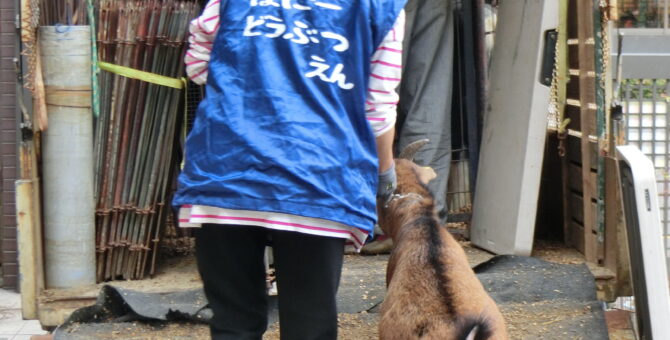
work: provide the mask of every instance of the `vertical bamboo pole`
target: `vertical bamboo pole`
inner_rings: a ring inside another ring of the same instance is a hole
[[[150,260],[154,261],[155,257],[148,257],[152,247],[155,255],[156,242],[162,229],[161,224],[167,211],[163,206],[167,198],[166,188],[175,174],[170,164],[174,150],[173,145],[181,95],[177,90],[141,81],[128,79],[112,73],[103,73],[101,114],[96,129],[97,168],[105,175],[99,175],[96,188],[98,223],[96,238],[98,249],[98,279],[142,278]],[[197,14],[197,5],[180,1],[151,1],[125,2],[105,1],[99,3],[99,19],[100,58],[105,61],[170,77],[183,75],[182,57],[185,34],[190,19]]]

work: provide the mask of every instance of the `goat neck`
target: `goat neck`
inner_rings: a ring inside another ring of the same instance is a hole
[[[398,233],[405,229],[403,226],[406,225],[418,216],[434,215],[434,202],[430,193],[425,184],[421,182],[419,171],[419,167],[414,163],[408,160],[402,159],[396,159],[396,170],[398,181],[397,189],[389,201],[380,205],[380,226],[384,232],[394,240],[398,240]]]

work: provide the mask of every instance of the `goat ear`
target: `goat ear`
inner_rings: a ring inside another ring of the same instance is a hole
[[[434,170],[430,167],[417,167],[418,177],[419,177],[419,181],[424,184],[427,184],[432,180],[437,177],[437,176]]]

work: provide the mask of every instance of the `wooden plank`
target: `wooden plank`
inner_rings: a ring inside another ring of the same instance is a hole
[[[616,165],[616,160],[610,157],[606,157],[605,161],[605,241],[604,266],[616,272],[617,253],[616,248],[618,247],[617,234],[617,224],[623,223],[623,209],[619,195],[620,186],[620,182],[617,176]]]
[[[580,166],[572,163],[568,164],[568,186],[571,191],[577,193],[583,193],[583,188],[584,182],[582,179],[583,174]],[[590,175],[591,179],[588,183],[590,184],[590,188],[586,190],[592,192],[596,189],[596,184],[597,174],[592,171]]]
[[[579,84],[579,77],[575,75],[570,75],[567,90],[567,97],[568,99],[572,99],[579,100],[580,89]]]
[[[40,301],[38,306],[39,308],[39,318],[40,324],[44,327],[55,327],[64,323],[71,314],[78,309],[93,305],[96,301],[96,297],[87,297],[85,298],[72,298],[71,300],[53,301]]]
[[[568,166],[568,186],[571,191],[581,193],[583,192],[583,186],[581,166],[577,165],[571,162]]]
[[[595,195],[594,194],[597,187],[597,173],[591,170],[590,175],[590,180],[586,181],[587,185],[587,188],[585,189],[584,198],[586,201],[586,193],[592,193],[592,194],[589,198],[594,201],[596,201]]]
[[[44,274],[40,183],[38,162],[37,162],[40,144],[40,133],[36,132],[30,137],[25,136],[19,145],[19,161],[20,179],[16,184],[17,234],[19,265],[22,317],[26,319],[35,319],[39,315],[37,296],[44,287]],[[25,115],[31,115],[33,127],[45,128],[46,124],[46,112],[43,100],[44,88],[41,72],[37,72],[34,79],[35,95],[33,99],[33,112],[26,112],[25,102],[17,103]],[[34,42],[33,30],[29,26],[30,20],[25,19],[32,17],[31,1],[20,0],[21,19],[21,39],[23,43]],[[40,70],[40,60],[39,53],[37,53],[36,68]],[[17,97],[17,101],[23,101],[23,97]]]
[[[20,144],[19,149],[20,180],[16,184],[17,232],[19,263],[19,272],[21,277],[19,285],[21,293],[22,309],[22,315],[24,319],[36,319],[39,313],[37,297],[45,285],[44,274],[42,221],[41,214],[40,181],[37,176],[38,170],[36,148],[39,143],[39,133],[35,133],[32,139],[23,140]]]
[[[584,219],[583,208],[583,200],[581,196],[572,192],[569,197],[569,201],[571,216],[570,216],[573,221],[578,222],[583,226]]]
[[[572,105],[570,104],[566,104],[565,109],[565,118],[571,119],[570,120],[568,127],[570,129],[579,131],[581,128],[581,114],[579,106]]]
[[[579,67],[579,66],[578,45],[569,45],[568,48],[568,61],[570,68],[574,69]],[[570,85],[574,85],[576,84],[571,82]]]
[[[622,197],[620,176],[618,166],[616,159],[609,157],[605,157],[605,203],[606,207],[605,214],[605,251],[604,266],[614,272],[616,276],[616,282],[614,292],[615,296],[633,296],[631,279],[630,275],[631,271],[625,220]]]
[[[558,41],[556,53],[558,57],[556,63],[558,105],[559,115],[564,119],[569,118],[566,114],[566,102],[569,77],[568,52],[569,47],[567,43],[568,37],[568,21],[569,0],[559,0],[559,7]],[[570,211],[568,199],[569,192],[568,185],[568,160],[565,156],[565,139],[567,135],[566,131],[561,131],[561,134],[557,134],[559,148],[563,149],[563,155],[559,154],[560,160],[561,186],[561,193],[563,232],[563,239],[565,244],[568,244],[570,229],[569,219]]]
[[[39,235],[35,233],[36,229],[32,211],[34,210],[33,199],[34,181],[26,180],[18,180],[16,186],[17,227],[18,231],[17,238],[19,251],[18,258],[20,265],[19,270],[21,278],[20,283],[21,297],[22,317],[29,319],[34,319],[38,317],[36,300],[39,289],[38,282],[38,254],[36,246]]]
[[[578,1],[575,7],[578,25],[577,29],[579,42],[578,46],[579,66],[579,74],[581,122],[581,130],[582,134],[581,143],[582,157],[583,197],[592,197],[597,193],[591,190],[596,183],[591,183],[591,167],[595,165],[591,155],[591,145],[588,136],[595,134],[596,118],[596,112],[590,104],[595,103],[595,79],[587,75],[595,70],[595,53],[594,46],[586,43],[593,38],[593,1]],[[584,224],[583,252],[587,261],[593,262],[597,261],[597,240],[593,232],[595,215],[596,211],[592,209],[591,200],[583,200],[585,226]]]
[[[585,235],[583,226],[574,221],[571,221],[570,226],[571,233],[570,236],[570,245],[572,246],[578,251],[583,254],[584,252],[584,235]]]
[[[578,38],[578,24],[577,17],[573,15],[568,15],[568,27],[567,31],[568,35],[568,39],[574,39]],[[577,9],[577,4],[578,0],[569,0],[568,7],[568,14],[572,14],[576,13]]]
[[[585,100],[580,100],[580,111],[582,112],[581,121],[581,127],[580,132],[584,135],[596,136],[596,117],[597,111],[594,109],[596,106],[595,102],[588,99],[583,99]],[[594,84],[596,79],[590,78]],[[583,104],[586,103],[586,105]]]
[[[575,163],[581,165],[583,161],[582,152],[582,145],[581,138],[570,134],[567,138],[567,144],[566,151],[570,162]],[[598,148],[597,143],[593,141],[588,141],[588,148],[590,157],[591,169],[595,171],[596,170],[598,155]]]
[[[584,209],[583,209],[585,205],[581,196],[575,193],[571,193],[569,200],[571,215],[571,219],[576,222],[577,222],[583,226],[585,224],[584,217]],[[595,202],[591,201],[590,209],[594,210],[598,207]],[[594,219],[591,223],[592,224],[596,223]]]
[[[568,134],[566,141],[566,148],[567,156],[570,162],[581,166],[582,162],[582,158],[581,156],[582,152],[581,147],[581,138],[569,135]]]
[[[593,227],[592,232],[597,235],[597,231],[596,226],[597,228],[597,222],[595,214],[592,216],[593,218],[592,222],[591,220],[591,225],[593,225]],[[596,210],[597,212],[597,204],[595,201],[595,199],[592,199],[590,203],[590,209],[595,212]]]
[[[561,187],[562,191],[563,218],[563,239],[565,244],[569,244],[570,238],[570,225],[569,218],[571,211],[569,201],[569,196],[570,192],[569,187],[568,171],[569,165],[567,157],[560,157],[561,164],[561,177],[562,183]]]

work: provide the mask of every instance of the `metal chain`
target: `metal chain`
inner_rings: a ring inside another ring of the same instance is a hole
[[[552,80],[550,88],[550,100],[548,112],[550,125],[554,124],[556,129],[557,129],[559,142],[558,153],[560,157],[564,157],[566,153],[565,139],[566,137],[566,123],[564,123],[563,112],[559,107],[558,80],[559,73],[558,72],[559,61],[562,56],[560,52],[561,33],[560,26],[557,30],[558,36],[556,43],[554,57],[554,66],[552,72]]]
[[[560,111],[558,105],[558,72],[559,48],[560,40],[557,38],[556,43],[554,58],[554,66],[552,72],[552,80],[550,88],[550,100],[548,112],[550,117],[550,123],[553,123],[557,129],[560,129],[561,123]]]

